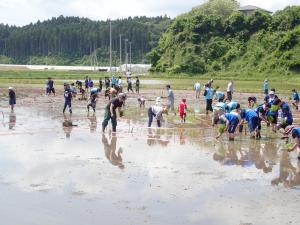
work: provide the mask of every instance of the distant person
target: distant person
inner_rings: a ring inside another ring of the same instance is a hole
[[[126,75],[127,79],[130,78],[131,78],[131,71],[127,70]]]
[[[168,109],[166,108],[164,108],[160,106],[154,105],[155,106],[151,106],[148,110],[148,127],[151,127],[153,120],[153,118],[155,118],[157,122],[157,126],[160,127],[161,127],[161,123],[163,122],[163,114],[167,114],[168,113]]]
[[[268,95],[269,91],[269,83],[267,79],[264,81],[263,88],[263,90],[265,95]]]
[[[13,87],[9,87],[8,90],[9,100],[9,104],[11,108],[11,112],[14,112],[14,107],[16,104],[16,95],[14,89],[13,91]]]
[[[140,82],[139,77],[136,77],[135,88],[136,93],[139,94],[140,86]]]
[[[230,80],[227,86],[227,99],[229,102],[232,101],[232,97],[234,89],[233,81],[231,80]]]
[[[85,90],[87,93],[89,86],[89,80],[87,75],[85,78],[84,84],[85,82]]]
[[[201,84],[198,82],[197,81],[194,85],[194,89],[196,93],[196,99],[199,99],[200,98],[201,90]]]
[[[187,110],[186,98],[183,98],[181,103],[180,103],[178,108],[179,110],[179,114],[181,119],[181,123],[185,123],[186,122]]]
[[[107,77],[105,77],[105,82],[104,80],[105,84],[105,88],[108,89],[110,86],[110,79]]]
[[[65,101],[64,105],[63,112],[64,114],[66,109],[68,106],[70,114],[72,114],[72,93],[70,89],[70,85],[69,84],[65,84],[64,87],[65,88],[64,95]]]
[[[138,100],[137,98],[140,108],[142,107],[145,107],[145,103],[146,99],[143,97],[138,97]]]
[[[120,117],[124,116],[121,110],[125,102],[126,98],[126,94],[122,93],[120,93],[118,97],[111,100],[110,101],[105,108],[104,119],[102,123],[102,131],[105,132],[105,130],[108,124],[109,120],[111,120],[112,126],[112,131],[115,132],[116,132],[117,122],[117,114],[116,110],[118,109]]]
[[[54,82],[51,77],[49,77],[47,83],[47,88],[46,92],[49,96],[52,92],[54,95],[55,96]]]
[[[89,91],[94,87],[94,83],[92,79],[90,77],[88,80],[88,85]]]
[[[93,88],[91,91],[89,99],[88,98],[89,104],[87,105],[87,109],[89,113],[90,106],[93,110],[95,114],[95,112],[97,99],[98,97],[98,93],[100,92],[100,88]]]
[[[118,79],[114,76],[116,75],[113,75],[111,81],[111,87],[114,88],[116,88],[114,87],[118,85]]]
[[[213,98],[214,90],[208,85],[210,84],[206,84],[205,87],[204,95],[206,100],[206,115],[208,115],[209,111],[212,112],[213,112],[212,104],[213,100]]]
[[[102,92],[103,86],[103,82],[101,78],[99,78],[99,84],[100,94]]]
[[[129,78],[127,78],[127,90],[129,94],[129,90],[130,91],[133,93],[134,92],[132,86],[132,82],[131,77]]]
[[[118,92],[118,93],[122,93],[123,91],[123,83],[122,78],[120,75],[119,78],[117,80],[117,86],[116,84]]]
[[[176,115],[175,108],[174,109],[175,98],[173,90],[172,90],[170,85],[166,85],[167,95],[167,104],[168,110],[172,111],[173,113],[174,111],[174,115]]]
[[[299,97],[298,92],[294,89],[292,90],[293,96],[292,97],[293,101],[292,105],[293,103],[293,105],[296,109],[298,112],[299,107],[298,109],[299,103]]]
[[[225,96],[224,92],[219,91],[219,87],[218,85],[214,91],[215,99],[216,100],[219,102],[224,102],[225,98]]]

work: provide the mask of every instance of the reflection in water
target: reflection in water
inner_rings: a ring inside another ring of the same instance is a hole
[[[70,138],[71,133],[74,125],[73,125],[71,117],[71,115],[66,116],[65,114],[64,116],[64,120],[62,124],[63,130],[66,135],[66,138]]]
[[[186,141],[185,140],[185,129],[180,129],[180,133],[179,137],[180,145],[185,145]]]
[[[90,125],[90,133],[95,133],[97,129],[97,119],[94,113],[92,116],[89,116],[88,114],[87,118],[88,118],[90,122],[89,127]]]
[[[264,173],[268,173],[272,171],[273,163],[271,163],[276,155],[270,155],[269,148],[267,148],[259,142],[254,140],[250,140],[250,142],[236,142],[218,143],[216,151],[213,155],[213,160],[218,161],[223,165],[229,166],[232,165],[239,165],[243,167],[248,167],[255,166],[259,170],[263,170]],[[271,152],[276,152],[275,150]]]
[[[300,163],[298,160],[297,164],[297,167],[294,167],[290,160],[289,155],[290,154],[286,151],[283,151],[280,158],[279,173],[279,177],[276,178],[271,181],[271,184],[274,185],[279,185],[281,182],[285,187],[290,188],[294,188],[292,187],[300,186]]]
[[[148,128],[148,133],[147,144],[150,146],[154,146],[158,144],[159,145],[163,147],[166,147],[169,143],[171,141],[167,140],[163,140],[161,137],[161,132],[164,132],[160,129],[157,129],[153,131],[151,128]]]
[[[119,148],[117,154],[116,152],[117,142],[117,138],[115,134],[112,135],[111,139],[111,143],[109,144],[108,140],[105,134],[102,134],[102,142],[104,146],[105,155],[112,165],[117,166],[121,169],[124,169],[125,165],[124,167],[123,160],[121,155],[123,152],[123,151],[121,147]]]
[[[9,128],[10,130],[14,128],[16,124],[16,114],[14,113],[10,113],[9,116]]]

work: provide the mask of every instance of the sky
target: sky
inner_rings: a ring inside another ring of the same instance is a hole
[[[173,18],[182,13],[190,11],[192,7],[199,5],[206,0],[0,0],[0,23],[12,25],[22,26],[27,24],[45,20],[62,15],[67,16],[76,16],[89,18],[95,20],[103,20],[121,18],[125,18],[129,16],[154,16],[167,15]],[[300,0],[239,0],[241,5],[254,5],[274,12],[289,5],[300,5]]]

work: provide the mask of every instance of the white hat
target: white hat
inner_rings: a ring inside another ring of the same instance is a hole
[[[275,92],[274,91],[270,91],[269,94],[270,95],[275,95]]]
[[[157,97],[156,100],[157,104],[159,102],[161,102],[161,97]]]
[[[9,87],[8,90],[13,90],[13,87]]]

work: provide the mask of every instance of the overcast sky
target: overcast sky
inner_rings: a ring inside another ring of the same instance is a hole
[[[0,23],[22,26],[38,20],[44,20],[61,15],[68,16],[73,16],[86,17],[95,20],[102,20],[128,17],[129,16],[143,16],[141,15],[152,16],[167,15],[173,18],[177,15],[188,11],[193,7],[205,2],[205,0],[0,0]],[[268,10],[275,11],[289,5],[300,5],[300,0],[238,0],[243,5],[255,5],[264,8]]]

